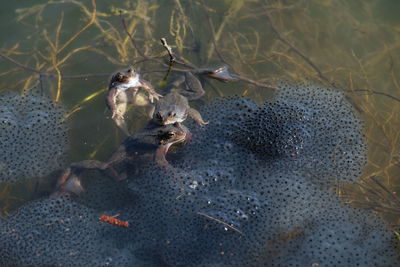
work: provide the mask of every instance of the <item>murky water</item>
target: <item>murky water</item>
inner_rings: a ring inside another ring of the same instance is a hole
[[[0,92],[36,90],[42,91],[67,109],[70,144],[68,152],[68,163],[84,159],[106,160],[124,138],[123,134],[116,128],[105,105],[104,96],[112,72],[133,65],[159,90],[166,73],[166,67],[161,64],[169,59],[159,40],[164,36],[177,55],[199,67],[230,66],[232,72],[260,83],[275,84],[280,81],[309,81],[329,87],[335,86],[346,91],[349,99],[365,122],[365,134],[368,146],[368,164],[361,179],[371,183],[370,176],[380,182],[371,186],[382,193],[377,197],[370,196],[366,187],[349,186],[339,192],[347,195],[346,200],[376,210],[392,224],[399,225],[400,215],[397,195],[400,191],[400,34],[400,1],[357,0],[351,1],[318,0],[304,1],[257,1],[253,0],[197,1],[112,1],[54,1],[6,1],[0,10],[0,52],[7,57],[0,58]],[[41,192],[40,185],[45,187],[54,177],[21,181],[17,184],[0,184],[0,208],[5,215]],[[212,80],[205,84],[204,102],[222,95],[240,95],[250,97],[261,103],[273,95],[273,90],[260,87],[248,82],[224,83]],[[126,117],[132,133],[141,129],[147,120],[143,109],[133,108]],[[134,47],[123,26],[123,19],[138,48]],[[193,104],[197,107],[203,105],[201,101]]]

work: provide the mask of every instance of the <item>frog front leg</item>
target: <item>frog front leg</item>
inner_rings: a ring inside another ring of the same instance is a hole
[[[195,120],[197,124],[203,126],[201,125],[205,125],[209,123],[210,122],[206,122],[203,120],[201,115],[196,109],[190,108],[188,111],[188,115],[194,120]]]
[[[73,168],[79,169],[80,171],[85,170],[97,170],[103,173],[112,179],[119,181],[123,179],[112,166],[106,163],[96,160],[85,160],[69,165]]]
[[[165,167],[169,167],[170,165],[166,159],[166,155],[168,151],[171,144],[166,144],[164,145],[160,145],[157,149],[154,154],[154,161],[158,164]]]
[[[151,82],[145,81],[147,80],[140,79],[140,82],[139,87],[143,89],[148,93],[148,97],[151,103],[155,102],[154,101],[154,99],[159,100],[160,97],[162,97],[162,95],[158,94],[154,89],[150,83]]]

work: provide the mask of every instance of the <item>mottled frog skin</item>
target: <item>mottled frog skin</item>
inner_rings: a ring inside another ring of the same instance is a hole
[[[169,165],[165,157],[171,145],[186,141],[190,136],[189,130],[184,126],[179,123],[170,124],[163,126],[158,125],[151,121],[142,131],[130,136],[123,142],[119,148],[104,165],[103,168],[107,168],[120,162],[126,159],[147,154],[153,154],[154,161],[159,164],[165,166]]]
[[[188,129],[184,126],[178,123],[171,124],[163,126],[158,125],[151,121],[148,125],[141,131],[126,138],[117,150],[106,163],[96,160],[85,160],[71,164],[58,179],[56,190],[51,197],[56,197],[65,193],[81,194],[84,190],[80,182],[79,175],[86,170],[97,170],[102,172],[111,178],[118,181],[126,178],[126,174],[119,174],[113,167],[114,165],[125,162],[131,162],[143,156],[151,155],[153,161],[162,166],[169,167],[169,163],[166,159],[166,155],[170,147],[174,144],[190,140],[191,135]]]
[[[126,113],[128,104],[133,104],[139,106],[146,106],[149,114],[152,114],[154,109],[153,105],[154,99],[158,100],[161,96],[154,89],[148,81],[141,79],[138,73],[133,68],[129,68],[126,70],[118,72],[112,76],[106,98],[107,105],[112,113],[112,118],[116,124],[125,134],[129,136],[129,132],[124,119],[124,114]],[[143,89],[148,95],[147,99],[140,89]]]
[[[186,72],[184,76],[181,76],[169,85],[169,92],[163,98],[159,100],[155,107],[155,110],[153,116],[153,121],[160,125],[166,125],[178,122],[179,123],[183,122],[188,116],[195,120],[197,124],[204,125],[208,123],[203,120],[201,114],[196,110],[190,107],[189,100],[199,99],[204,93],[204,91],[199,80],[190,72]],[[182,88],[183,85],[186,88]]]

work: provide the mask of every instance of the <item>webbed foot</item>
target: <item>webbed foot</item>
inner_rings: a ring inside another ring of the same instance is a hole
[[[112,117],[117,126],[123,131],[125,135],[129,136],[130,134],[127,127],[126,123],[123,116],[117,115],[116,115]]]
[[[150,83],[151,82],[149,82],[145,80],[140,80],[140,87],[147,91],[149,100],[152,104],[154,101],[154,99],[157,100],[163,96],[159,94],[154,90],[154,89]]]
[[[50,196],[50,198],[56,198],[66,194],[73,194],[78,195],[85,191],[84,190],[81,184],[81,182],[78,176],[72,173],[71,172],[70,168],[68,168],[59,179],[57,182],[57,187],[55,191]]]
[[[149,96],[148,96],[151,103],[154,103],[154,99],[159,100],[162,96],[163,95],[156,93],[154,90],[153,92],[149,92]]]
[[[196,110],[192,108],[190,108],[188,112],[188,115],[194,120],[195,120],[198,125],[202,126],[207,124],[210,122],[205,122],[202,118],[201,114]]]

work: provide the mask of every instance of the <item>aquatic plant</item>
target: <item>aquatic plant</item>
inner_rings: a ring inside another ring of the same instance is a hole
[[[399,112],[400,104],[398,32],[398,19],[395,14],[397,2],[381,4],[378,0],[334,1],[185,1],[175,0],[170,2],[150,1],[118,1],[112,6],[101,1],[82,2],[76,1],[53,0],[16,9],[15,19],[2,25],[4,42],[0,48],[0,91],[28,91],[35,86],[43,93],[62,103],[69,110],[66,116],[71,126],[70,162],[90,158],[105,159],[122,140],[104,111],[103,93],[106,88],[109,75],[119,68],[133,65],[154,85],[164,85],[168,70],[180,72],[196,67],[228,66],[231,74],[242,77],[241,82],[225,84],[208,79],[204,81],[205,102],[217,96],[238,94],[260,102],[270,98],[274,87],[282,80],[299,81],[306,79],[325,86],[338,88],[347,94],[338,106],[354,107],[365,122],[365,139],[368,147],[367,164],[358,183],[337,187],[338,192],[347,202],[368,208],[378,213],[392,224],[399,226],[398,204],[394,193],[399,192]],[[254,150],[259,156],[266,153],[269,157],[277,155],[295,161],[309,143],[308,132],[300,130],[293,139],[287,131],[284,140],[291,140],[284,148],[269,146],[267,150],[234,136],[229,142],[212,144],[221,149],[246,144],[243,153]],[[350,141],[355,139],[361,153],[365,148],[358,137],[346,139],[347,125],[343,134],[334,145],[339,147],[331,154],[322,150],[322,155],[333,156],[330,167],[339,166],[327,181],[353,181],[361,169],[346,164],[351,154],[340,155],[343,149],[351,148]],[[295,228],[277,235],[272,240],[285,245],[292,240],[301,240],[301,236],[307,236],[321,245],[332,233],[338,235],[338,225],[322,228],[317,220],[314,228]],[[3,213],[8,214],[13,201],[22,204],[16,188],[23,186],[35,188],[35,184],[28,183],[24,185],[0,185]],[[197,216],[202,218],[208,227],[213,223],[237,235],[247,232],[218,218],[224,208],[213,207],[218,211],[210,215],[206,210],[200,210]],[[288,107],[286,103],[275,103],[281,111],[299,112],[282,131],[303,122],[305,103]],[[383,223],[363,212],[344,207],[345,220],[349,220],[353,211],[355,218],[348,229],[364,220],[371,221],[369,226]],[[319,252],[304,240],[303,245],[292,243],[302,255],[293,253],[293,258],[286,258],[288,265],[303,256]],[[268,117],[280,110],[265,105],[262,110],[251,100],[243,100],[242,104]],[[158,40],[164,36],[173,52],[184,65],[168,61],[168,53]],[[142,111],[135,110],[126,116],[128,120],[135,119],[135,132],[144,122]],[[207,176],[208,165],[192,171],[194,175]],[[378,244],[385,247],[389,238],[385,229]],[[175,260],[175,254],[166,248],[162,254],[171,261]],[[319,181],[329,170],[317,175],[307,175],[307,179]],[[233,193],[232,199],[242,199],[252,193]],[[199,183],[190,182],[185,189],[199,188]],[[176,203],[172,195],[161,203]],[[196,168],[196,161],[189,158],[185,162]],[[341,206],[334,196],[330,195],[333,205]],[[364,155],[358,153],[357,162],[364,161]],[[304,176],[291,179],[302,184]],[[272,135],[271,131],[263,129],[261,134]],[[359,232],[350,231],[355,241]],[[259,136],[248,136],[260,143]],[[275,187],[284,190],[285,184],[279,184]],[[191,234],[181,242],[190,242]],[[352,174],[348,175],[346,166],[350,166]],[[375,177],[372,188],[369,177]],[[230,173],[231,169],[223,169],[222,173]],[[343,114],[343,123],[350,114]],[[166,188],[181,189],[168,184]],[[218,161],[209,161],[210,167]],[[120,212],[109,208],[112,214]],[[375,238],[376,232],[368,237]],[[364,249],[373,248],[367,244]],[[243,121],[251,122],[244,116]]]

